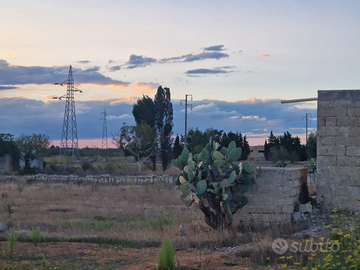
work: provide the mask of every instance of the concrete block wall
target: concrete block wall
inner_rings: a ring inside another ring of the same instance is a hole
[[[264,167],[259,169],[259,174],[256,180],[256,184],[252,187],[246,195],[250,202],[243,208],[239,212],[240,219],[243,224],[260,224],[264,226],[270,225],[272,223],[280,223],[282,224],[291,223],[293,213],[295,206],[299,204],[299,199],[301,187],[304,183],[307,183],[307,169],[303,168],[290,168]]]
[[[318,110],[317,147],[317,202],[323,202],[326,210],[331,210],[335,208],[349,209],[356,210],[360,209],[360,104],[360,90],[331,90],[327,91],[318,91]]]

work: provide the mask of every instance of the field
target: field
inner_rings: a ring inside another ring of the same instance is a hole
[[[0,191],[4,205],[9,205],[10,209],[5,207],[0,214],[0,221],[19,231],[24,230],[24,235],[18,234],[19,241],[16,245],[13,256],[9,255],[6,239],[7,233],[0,233],[0,246],[3,259],[0,263],[8,266],[12,265],[17,269],[41,269],[44,258],[46,269],[155,269],[161,243],[166,236],[177,249],[176,256],[179,269],[225,269],[234,268],[241,269],[250,268],[259,251],[253,244],[255,239],[260,239],[257,234],[249,232],[239,232],[237,224],[222,232],[213,231],[202,221],[202,214],[194,205],[188,208],[181,201],[180,192],[171,185],[157,184],[141,186],[116,186],[49,184],[39,183],[29,185],[1,182]],[[39,225],[43,241],[36,247],[29,241],[28,232]]]

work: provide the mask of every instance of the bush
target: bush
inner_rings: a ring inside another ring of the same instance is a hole
[[[175,257],[175,249],[168,239],[166,237],[161,247],[158,257],[158,265],[157,270],[171,270],[175,268],[174,255]]]
[[[83,171],[87,171],[87,170],[91,169],[92,166],[90,166],[92,165],[86,162],[82,162],[84,163],[80,166],[82,167]]]
[[[104,166],[106,167],[104,168],[106,172],[113,172],[114,168],[113,167],[110,163],[108,163]]]
[[[15,233],[15,229],[13,228],[11,228],[11,230],[7,237],[8,249],[9,255],[11,259],[12,257],[12,255],[14,251],[17,240],[17,237]]]
[[[30,231],[30,238],[34,244],[34,246],[37,246],[40,241],[41,241],[41,237],[40,228],[38,227],[34,228],[33,226],[31,233]]]

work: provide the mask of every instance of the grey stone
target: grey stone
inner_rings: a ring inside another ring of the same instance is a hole
[[[307,213],[312,212],[312,208],[311,204],[301,204],[299,207],[300,214],[301,213]]]
[[[0,223],[0,232],[4,232],[8,229],[6,225],[7,224],[5,224],[1,222]]]

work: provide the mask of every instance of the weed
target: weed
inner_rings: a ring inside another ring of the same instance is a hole
[[[30,238],[34,244],[34,246],[37,246],[40,241],[41,241],[41,237],[40,228],[38,227],[34,228],[33,226],[31,233],[30,231]]]
[[[42,260],[42,268],[45,270],[46,268],[46,260],[44,257]]]
[[[10,258],[12,258],[12,255],[14,251],[17,240],[16,234],[15,233],[15,229],[13,228],[11,228],[11,230],[7,238],[8,246],[8,250]]]
[[[158,257],[158,265],[157,270],[171,270],[175,268],[174,255],[175,257],[175,249],[168,239],[166,237],[161,247]]]

